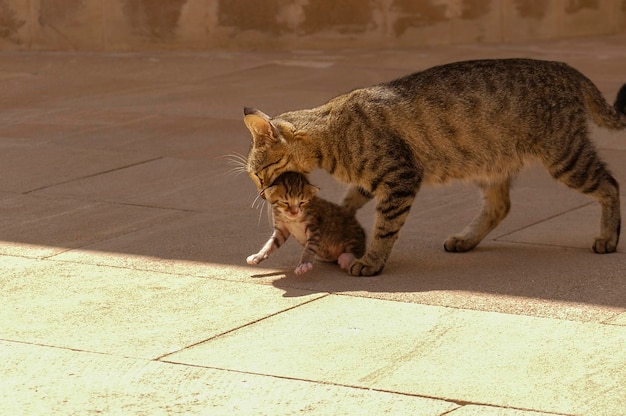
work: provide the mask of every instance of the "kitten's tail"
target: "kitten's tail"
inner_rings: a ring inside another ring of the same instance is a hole
[[[613,130],[619,130],[626,129],[626,84],[623,85],[619,91],[613,106],[609,105],[595,85],[590,80],[587,84],[583,86],[584,96],[593,121],[598,125]]]

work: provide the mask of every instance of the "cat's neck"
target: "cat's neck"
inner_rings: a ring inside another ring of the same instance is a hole
[[[305,137],[314,141],[324,141],[328,135],[328,133],[330,122],[330,115],[331,111],[328,105],[324,105],[314,108],[288,112],[280,115],[277,118],[285,120],[294,125],[297,138]]]
[[[323,162],[332,151],[332,147],[333,135],[331,131],[331,112],[328,104],[311,109],[299,110],[282,114],[276,118],[290,122],[294,127],[294,135],[293,139],[290,143],[292,155],[297,157],[301,163],[305,163],[311,168],[319,167],[324,168]],[[313,162],[317,166],[310,166]]]

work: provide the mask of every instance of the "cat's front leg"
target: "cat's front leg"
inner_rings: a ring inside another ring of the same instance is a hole
[[[249,264],[258,264],[269,257],[271,253],[275,251],[286,241],[289,236],[289,231],[276,228],[272,235],[264,245],[258,253],[251,255],[246,258],[246,262]]]
[[[372,276],[380,273],[383,269],[400,231],[406,220],[410,209],[421,183],[422,171],[409,161],[404,163],[398,163],[396,168],[390,170],[388,174],[380,177],[376,181],[379,187],[376,191],[376,218],[371,242],[364,256],[358,259],[353,260],[348,269],[349,274],[356,276]]]

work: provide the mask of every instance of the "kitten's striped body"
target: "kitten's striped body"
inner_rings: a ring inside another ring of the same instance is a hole
[[[356,257],[362,256],[365,251],[365,232],[356,219],[353,212],[316,196],[317,188],[310,184],[304,175],[293,172],[286,172],[279,176],[264,192],[266,198],[272,205],[274,233],[259,252],[246,258],[249,264],[257,264],[269,257],[271,253],[277,249],[292,235],[304,248],[300,261],[295,270],[296,275],[304,273],[312,268],[314,259],[339,263],[342,268],[346,269]]]
[[[588,121],[613,130],[626,129],[626,86],[622,87],[614,106],[609,105],[592,82],[578,71],[563,63],[521,59],[460,62],[432,68],[391,82],[356,90],[340,96],[317,108],[290,112],[271,118],[256,110],[246,109],[245,121],[253,136],[253,145],[248,158],[248,172],[261,190],[286,170],[308,173],[319,166],[340,180],[355,185],[345,196],[344,205],[354,211],[375,196],[377,203],[377,217],[370,246],[363,258],[355,260],[349,269],[353,275],[373,275],[382,270],[421,184],[438,184],[458,179],[476,182],[484,194],[484,209],[460,234],[449,237],[444,244],[446,251],[459,252],[472,249],[505,217],[510,207],[509,186],[512,179],[529,160],[539,160],[556,179],[597,199],[602,208],[601,231],[593,246],[597,253],[615,252],[619,238],[620,216],[618,184],[600,159],[589,137]]]

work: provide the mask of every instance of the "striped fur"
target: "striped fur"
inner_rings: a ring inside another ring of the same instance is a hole
[[[273,234],[259,252],[246,258],[249,264],[257,264],[266,259],[292,235],[304,248],[300,261],[295,270],[297,275],[312,269],[314,259],[325,261],[338,262],[342,268],[347,268],[355,258],[363,255],[365,251],[365,232],[356,219],[353,212],[316,196],[317,188],[310,184],[304,175],[293,172],[287,172],[280,175],[264,192],[266,198],[272,205],[274,228]]]
[[[522,59],[459,62],[431,68],[387,83],[352,91],[316,108],[290,112],[271,118],[258,110],[246,108],[244,120],[252,135],[252,145],[248,158],[248,172],[261,192],[282,172],[295,171],[307,173],[320,166],[338,179],[353,185],[346,195],[342,204],[354,212],[372,198],[376,199],[377,216],[370,245],[365,255],[351,264],[349,271],[354,275],[371,275],[379,273],[383,268],[421,184],[442,184],[456,179],[478,183],[483,194],[484,206],[478,215],[461,233],[449,237],[443,245],[448,252],[470,251],[505,217],[510,208],[509,185],[525,164],[532,160],[539,160],[555,179],[596,199],[602,207],[601,230],[593,245],[594,252],[606,253],[615,251],[619,240],[620,216],[618,184],[598,155],[589,137],[589,120],[610,130],[626,129],[626,85],[621,89],[613,106],[609,105],[592,82],[578,71],[563,63]]]

